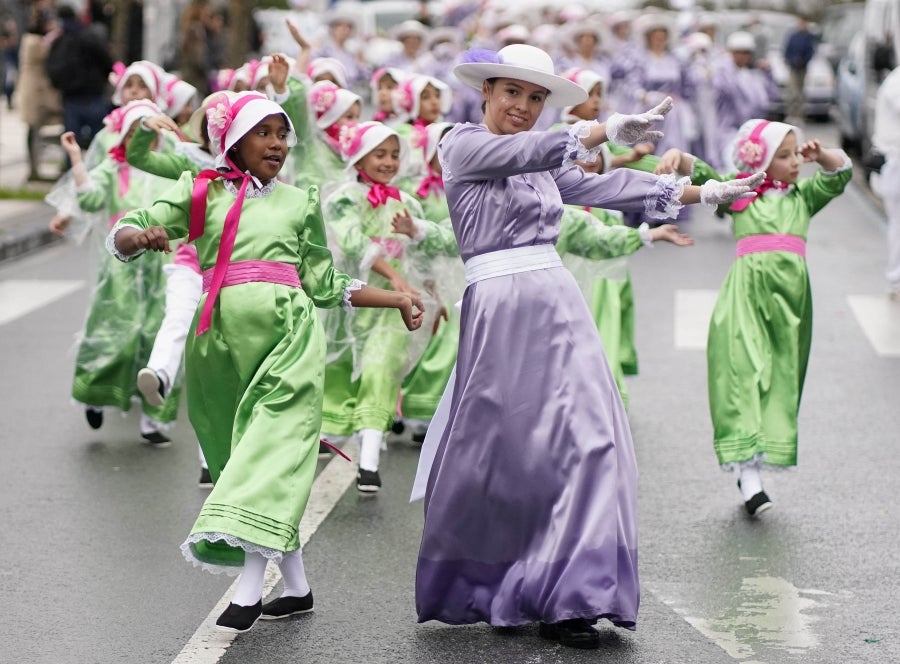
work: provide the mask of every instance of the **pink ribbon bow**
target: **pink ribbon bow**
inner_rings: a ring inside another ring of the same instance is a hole
[[[789,184],[766,177],[760,185],[753,190],[758,195],[753,198],[742,198],[735,201],[729,206],[729,210],[735,212],[740,212],[746,209],[749,205],[760,197],[766,190],[784,190],[788,188]],[[739,173],[737,176],[738,179],[748,177],[753,173]]]
[[[432,193],[438,196],[443,192],[444,188],[442,177],[436,174],[430,166],[428,166],[428,173],[420,182],[415,194],[421,199],[425,199]]]
[[[210,326],[212,310],[225,277],[234,246],[242,207],[251,177],[247,174],[239,171],[228,158],[229,171],[220,171],[208,169],[200,172],[195,179],[192,194],[188,243],[204,234],[208,187],[211,180],[220,178],[232,180],[241,179],[241,184],[236,199],[227,212],[209,290],[202,309],[195,334],[198,336],[206,332]]]
[[[360,169],[358,172],[362,180],[371,185],[367,194],[367,199],[374,209],[386,203],[391,198],[400,201],[401,199],[400,193],[398,188],[375,181]]]

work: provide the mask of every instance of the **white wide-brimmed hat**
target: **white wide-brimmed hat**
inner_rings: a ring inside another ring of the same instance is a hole
[[[208,135],[204,138],[203,120],[206,116],[206,110],[210,102],[214,100],[219,95],[232,96],[238,94],[230,90],[221,90],[223,91],[213,92],[202,100],[198,108],[194,110],[187,124],[187,132],[190,138],[198,142],[203,142],[206,138],[208,141]]]
[[[745,31],[737,31],[730,34],[726,41],[726,49],[730,51],[734,51],[755,52],[756,46],[756,40],[752,33]]]
[[[454,67],[453,73],[461,82],[480,90],[484,81],[491,78],[504,78],[520,80],[546,88],[550,93],[546,102],[550,106],[556,107],[573,106],[584,102],[587,98],[587,93],[576,84],[554,73],[554,65],[551,57],[541,49],[523,44],[513,44],[502,49],[498,52],[476,49],[464,52],[462,62]]]
[[[113,146],[121,145],[133,125],[138,121],[144,118],[157,116],[162,114],[162,110],[154,103],[148,100],[134,100],[124,106],[118,107],[103,119],[107,129],[115,135]]]
[[[330,74],[338,85],[343,88],[348,88],[348,78],[346,69],[342,63],[335,58],[327,57],[319,57],[311,59],[307,67],[307,74],[310,79],[314,81],[320,76],[324,74]]]
[[[166,78],[165,87],[165,108],[166,114],[175,119],[190,104],[196,100],[198,91],[193,85],[169,73]]]
[[[418,37],[425,41],[428,35],[428,29],[420,21],[413,19],[409,19],[402,22],[391,30],[391,37],[397,41],[401,41],[408,37]]]

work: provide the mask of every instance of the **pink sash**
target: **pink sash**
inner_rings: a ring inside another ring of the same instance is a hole
[[[785,234],[757,234],[738,239],[736,247],[736,254],[738,258],[747,254],[763,252],[782,251],[793,253],[798,255],[805,259],[806,253],[806,243],[804,239],[797,236]]]
[[[295,264],[261,260],[248,260],[229,263],[221,287],[237,285],[252,282],[263,282],[272,283],[295,287],[302,287]],[[212,284],[215,267],[203,271],[203,292],[208,292]]]

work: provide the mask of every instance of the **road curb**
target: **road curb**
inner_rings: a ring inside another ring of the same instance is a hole
[[[61,237],[54,235],[48,228],[42,229],[18,229],[5,232],[0,235],[0,263],[11,260],[51,244],[61,241]]]

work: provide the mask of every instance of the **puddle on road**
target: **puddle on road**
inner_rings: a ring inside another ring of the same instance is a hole
[[[751,577],[743,580],[740,590],[732,596],[733,604],[718,608],[719,616],[712,618],[697,617],[694,610],[684,605],[683,585],[681,591],[656,593],[664,602],[679,613],[689,624],[723,648],[729,655],[744,664],[778,664],[779,659],[766,660],[766,653],[773,651],[795,655],[804,653],[820,644],[813,626],[819,619],[811,612],[826,605],[820,598],[831,594],[823,591],[799,589],[785,579],[774,577]]]

